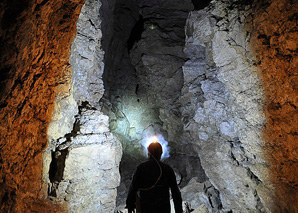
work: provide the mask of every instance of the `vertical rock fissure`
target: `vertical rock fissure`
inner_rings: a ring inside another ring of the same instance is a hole
[[[67,156],[69,153],[69,148],[73,147],[74,146],[72,142],[73,139],[80,134],[80,129],[81,123],[80,125],[81,116],[84,114],[81,112],[88,110],[95,110],[97,109],[93,107],[87,102],[89,101],[83,101],[81,105],[79,106],[78,107],[78,114],[74,116],[74,121],[73,128],[70,133],[65,134],[64,137],[59,138],[54,142],[51,143],[56,145],[55,146],[55,150],[51,152],[51,158],[52,160],[50,164],[49,171],[49,179],[51,183],[48,190],[49,194],[49,196],[57,197],[57,195],[56,191],[57,191],[59,187],[59,183],[63,180],[63,176],[65,167],[65,163]]]
[[[62,181],[65,164],[65,160],[68,153],[67,147],[66,149],[62,150],[56,150],[51,153],[52,160],[50,166],[49,174],[49,178],[51,183],[58,182]]]
[[[48,191],[48,195],[53,197],[57,197],[57,193],[56,191],[58,188],[59,184],[62,180],[65,166],[65,163],[66,157],[68,153],[68,149],[67,148],[65,149],[52,151],[51,156],[52,160],[50,164],[49,173],[49,178],[51,183],[49,186]]]

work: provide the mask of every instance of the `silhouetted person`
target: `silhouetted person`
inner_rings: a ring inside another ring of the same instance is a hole
[[[128,213],[134,212],[134,209],[137,208],[137,212],[146,213],[171,213],[169,188],[171,190],[173,199],[176,213],[182,213],[182,201],[181,194],[176,182],[176,178],[173,169],[168,165],[160,161],[162,153],[162,146],[158,142],[154,142],[149,145],[148,150],[148,154],[149,158],[146,162],[139,164],[134,174],[133,179],[129,191],[126,202],[126,208],[128,208]]]

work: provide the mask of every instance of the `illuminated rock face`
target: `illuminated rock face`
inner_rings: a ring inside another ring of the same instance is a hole
[[[118,66],[114,65],[106,68],[107,72],[111,71],[106,80],[107,94],[112,106],[110,112],[110,126],[125,145],[122,172],[123,181],[119,190],[121,195],[126,191],[129,183],[127,179],[135,167],[136,162],[143,160],[139,155],[138,144],[148,127],[152,126],[152,132],[160,132],[164,134],[169,142],[172,156],[168,161],[183,178],[182,187],[192,179],[188,188],[199,185],[198,193],[204,198],[197,199],[188,189],[183,190],[184,200],[192,204],[193,209],[203,204],[211,210],[234,210],[245,211],[268,208],[271,202],[266,193],[272,193],[272,189],[264,189],[268,184],[267,168],[265,159],[261,156],[263,141],[260,136],[265,119],[262,109],[264,100],[261,85],[258,79],[257,72],[244,29],[246,21],[244,17],[250,13],[249,6],[237,5],[230,7],[230,3],[224,1],[211,5],[208,10],[190,13],[186,28],[186,45],[184,41],[184,22],[186,18],[186,14],[180,12],[174,13],[179,15],[173,17],[160,5],[151,5],[147,2],[143,2],[146,6],[150,5],[150,10],[140,9],[142,17],[138,17],[133,6],[129,14],[122,14],[120,20],[131,20],[134,16],[136,25],[140,27],[140,32],[128,25],[115,33],[128,35],[127,30],[139,34],[131,48],[127,50],[125,46],[116,50],[115,61]],[[120,43],[118,35],[111,39],[111,44]],[[178,2],[172,3],[169,8],[180,8]],[[191,5],[184,2],[185,11],[190,10]],[[121,42],[130,41],[128,36]],[[224,12],[228,6],[231,13]],[[159,15],[162,9],[163,15]],[[172,23],[169,18],[174,19]]]
[[[272,202],[269,195],[273,193],[273,188],[270,188],[268,165],[262,154],[264,142],[261,136],[262,128],[265,122],[265,117],[262,109],[264,101],[261,84],[258,79],[257,70],[249,45],[250,34],[246,35],[245,25],[249,20],[245,19],[251,11],[251,5],[244,5],[232,4],[227,1],[213,2],[207,9],[190,13],[186,27],[186,40],[185,51],[190,59],[183,67],[185,84],[182,90],[182,115],[185,119],[184,134],[184,142],[193,145],[194,149],[198,151],[203,168],[209,180],[219,192],[223,210],[230,210],[244,212],[255,211],[268,211]]]
[[[256,211],[297,212],[297,206],[297,171],[297,140],[297,96],[296,85],[292,82],[297,82],[297,47],[297,26],[296,6],[290,1],[283,1],[252,2],[246,5],[236,2],[218,1],[212,3],[206,10],[190,13],[186,29],[186,46],[185,51],[190,59],[183,67],[185,84],[182,90],[183,94],[181,99],[186,107],[182,108],[183,116],[194,118],[185,124],[186,141],[193,144],[200,156],[203,168],[210,181],[219,191],[223,209],[230,209],[242,212]]]
[[[119,168],[122,152],[120,143],[110,132],[109,127],[108,116],[104,115],[100,110],[99,102],[104,92],[103,83],[101,78],[103,71],[103,52],[101,48],[101,20],[99,14],[101,2],[94,0],[87,0],[82,8],[77,24],[77,34],[72,44],[71,49],[70,63],[72,68],[72,76],[68,90],[61,96],[57,97],[53,115],[48,131],[49,145],[44,155],[44,178],[48,185],[49,197],[61,201],[66,201],[69,212],[113,212],[115,207],[116,195],[116,189],[120,181]]]

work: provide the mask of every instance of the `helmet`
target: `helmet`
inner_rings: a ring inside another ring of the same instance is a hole
[[[151,143],[147,148],[148,152],[148,154],[153,156],[154,158],[159,159],[160,159],[163,152],[161,144],[157,142],[155,142]]]

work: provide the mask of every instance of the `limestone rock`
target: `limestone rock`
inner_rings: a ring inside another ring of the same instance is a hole
[[[205,193],[204,184],[197,181],[196,178],[192,178],[194,179],[190,180],[186,187],[184,187],[181,191],[182,197],[184,202],[187,202],[190,208],[192,209],[196,209],[200,206],[202,205],[207,206],[211,211],[211,207],[209,202],[208,197]]]
[[[123,156],[123,181],[120,192],[124,197],[131,172],[142,158],[140,140],[147,131],[162,133],[169,141],[173,155],[170,161],[182,180],[184,197],[200,212],[234,211],[239,212],[297,212],[297,125],[297,7],[294,1],[233,1],[227,0],[213,1],[203,10],[190,12],[195,1],[185,0],[150,1],[144,0],[107,1],[87,0],[81,11],[82,1],[11,1],[3,0],[0,4],[1,77],[0,82],[0,188],[1,212],[21,212],[25,211],[42,212],[63,212],[67,211],[114,212],[119,174],[118,169],[122,151],[120,144],[109,130],[108,124],[123,143],[125,152],[134,154]],[[105,48],[105,87],[110,123],[101,111],[99,102],[104,94],[103,77],[104,63],[104,52],[101,48]],[[78,16],[77,32],[69,58],[70,44],[73,40]],[[185,20],[188,16],[188,20],[184,31]],[[189,181],[194,176],[198,178]]]
[[[60,137],[68,133],[72,130],[75,119],[74,114],[75,116],[78,112],[78,108],[77,104],[72,95],[71,93],[70,95],[66,96],[60,100],[56,100],[55,102],[54,109],[51,122],[49,126],[48,133],[49,140],[56,140]]]
[[[201,205],[192,212],[194,213],[209,213],[210,212],[207,207],[203,204]]]
[[[97,110],[86,110],[81,113],[80,120],[80,133],[83,134],[90,134],[108,132],[110,131],[108,127],[109,125],[108,118],[109,120],[108,116],[103,115],[103,113]]]
[[[90,212],[94,211],[101,212],[113,212],[116,198],[116,191],[110,189],[114,189],[118,186],[120,179],[118,168],[121,156],[119,156],[119,148],[112,144],[103,144],[99,145],[91,145],[84,147],[75,148],[70,151],[66,160],[63,181],[70,183],[65,193],[70,195],[68,199],[70,211],[86,211]]]
[[[267,164],[262,154],[264,141],[260,136],[265,120],[264,112],[262,111],[264,100],[260,81],[256,75],[256,69],[253,58],[246,53],[250,51],[248,39],[244,33],[245,21],[242,17],[247,17],[249,12],[245,12],[245,7],[240,5],[232,7],[228,14],[225,9],[231,4],[227,1],[213,1],[209,7],[201,11],[190,12],[186,28],[186,43],[185,52],[194,54],[187,63],[187,72],[183,72],[186,76],[181,100],[186,104],[188,100],[191,104],[182,107],[182,115],[188,118],[192,110],[194,117],[186,122],[184,129],[190,131],[191,137],[185,134],[185,138],[193,143],[199,143],[199,155],[201,159],[203,168],[211,183],[220,194],[223,209],[243,212],[252,211],[258,208],[270,209],[271,203],[263,192],[265,187],[269,187],[273,194],[273,189],[266,174]],[[200,99],[195,100],[191,98],[192,91],[189,82],[201,87]],[[192,50],[199,46],[204,47],[206,51],[196,53]],[[260,170],[254,170],[251,175],[250,171],[256,164]],[[203,68],[196,69],[198,62]],[[195,54],[204,54],[201,58]],[[259,179],[263,181],[254,181]]]
[[[104,54],[101,48],[101,39],[102,35],[101,30],[101,20],[98,16],[101,4],[101,2],[96,0],[89,0],[85,2],[85,3],[81,11],[77,24],[77,35],[72,45],[72,49],[70,58],[70,62],[72,65],[73,74],[72,72],[73,90],[75,99],[79,101],[79,104],[84,101],[88,101],[92,106],[97,106],[99,101],[103,94],[104,90],[102,78],[103,70],[104,66],[103,61]]]
[[[45,180],[49,186],[49,195],[53,200],[53,197],[61,202],[65,201],[70,212],[114,212],[116,197],[117,193],[116,189],[120,182],[119,165],[122,154],[121,144],[114,137],[109,128],[109,118],[99,110],[99,101],[103,94],[103,83],[101,78],[103,73],[103,51],[101,48],[101,19],[99,15],[99,9],[102,3],[97,0],[87,0],[82,9],[77,24],[77,35],[73,42],[71,49],[70,63],[72,67],[72,74],[69,87],[63,98],[57,97],[54,112],[53,120],[48,131],[49,138],[51,139],[49,146],[45,154],[44,160],[45,168],[44,172],[50,176],[44,175]]]

